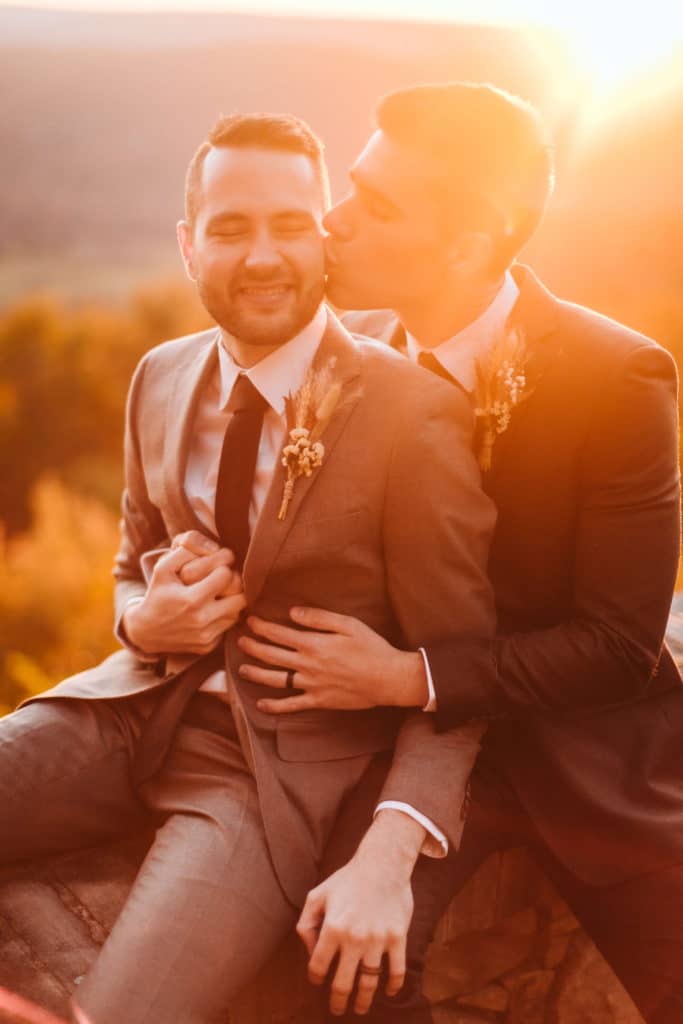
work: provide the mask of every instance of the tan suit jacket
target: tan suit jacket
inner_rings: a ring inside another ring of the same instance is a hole
[[[479,672],[495,629],[492,596],[485,572],[494,519],[493,505],[483,493],[471,447],[472,413],[465,395],[379,345],[354,338],[331,316],[315,361],[321,365],[334,356],[343,394],[324,433],[325,463],[308,478],[298,479],[285,521],[277,519],[286,474],[279,464],[252,537],[242,573],[250,611],[285,623],[293,603],[320,606],[361,619],[392,642],[411,648],[448,639],[458,644],[458,671],[466,678]],[[285,892],[297,904],[316,881],[321,851],[344,796],[360,780],[374,754],[392,748],[401,729],[407,741],[404,763],[399,752],[382,798],[408,801],[438,824],[457,843],[464,787],[478,750],[477,735],[466,728],[437,736],[431,715],[381,708],[358,711],[314,711],[275,717],[259,712],[255,703],[265,690],[238,677],[240,625],[226,634],[225,653],[230,696],[242,741],[254,766],[272,858]],[[122,540],[115,567],[117,616],[131,596],[145,592],[140,563],[142,555],[188,529],[205,530],[188,503],[183,482],[197,398],[216,367],[215,329],[163,344],[147,354],[136,371],[129,395],[126,437],[126,489],[123,503]],[[161,702],[183,678],[177,661],[161,676],[122,649],[95,668],[68,679],[42,696],[119,699],[156,688]],[[432,783],[441,757],[448,766],[449,785],[436,790]],[[453,776],[453,746],[462,769]]]

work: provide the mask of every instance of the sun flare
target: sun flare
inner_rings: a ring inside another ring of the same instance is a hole
[[[631,0],[576,0],[572,3],[550,3],[546,0],[419,0],[319,0],[12,0],[12,6],[122,11],[227,11],[278,16],[299,15],[310,17],[365,18],[495,24],[528,29],[548,28],[562,36],[574,54],[581,70],[597,90],[610,92],[669,60],[677,47],[683,46],[683,5],[672,0]]]

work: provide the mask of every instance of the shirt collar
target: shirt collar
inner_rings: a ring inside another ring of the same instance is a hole
[[[244,369],[238,366],[223,343],[221,334],[217,342],[219,358],[220,382],[219,407],[223,409],[227,406],[236,380],[241,373],[246,375],[272,409],[280,415],[284,413],[285,397],[299,390],[327,327],[327,313],[325,305],[321,305],[311,321],[294,337],[248,369]]]
[[[476,383],[476,361],[482,357],[494,342],[503,328],[519,296],[519,289],[512,275],[508,269],[500,289],[491,303],[479,317],[453,336],[431,350],[432,354],[451,375],[468,391],[473,391]],[[413,336],[406,332],[407,350],[410,359],[416,362],[423,348]]]

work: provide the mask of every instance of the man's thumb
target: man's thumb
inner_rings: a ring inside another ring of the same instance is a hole
[[[316,945],[321,923],[324,918],[325,904],[325,898],[323,893],[316,893],[312,891],[308,896],[301,914],[296,926],[296,931],[306,948],[310,958]]]

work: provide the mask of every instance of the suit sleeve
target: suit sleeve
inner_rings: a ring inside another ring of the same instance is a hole
[[[124,453],[125,484],[122,499],[122,516],[120,522],[120,543],[114,565],[115,589],[115,633],[126,642],[121,630],[121,618],[130,599],[145,596],[146,586],[141,566],[141,557],[145,552],[160,546],[167,541],[165,527],[159,510],[151,501],[147,492],[140,442],[139,425],[142,414],[142,399],[146,360],[142,360],[132,380],[127,402]]]
[[[485,572],[495,517],[494,507],[481,488],[479,470],[472,452],[472,412],[463,393],[439,381],[431,381],[423,408],[404,425],[397,440],[388,479],[384,521],[386,573],[392,603],[408,649],[447,640],[453,651],[453,679],[456,689],[462,681],[467,689],[479,685],[480,676],[493,674],[492,646],[495,629],[493,593]],[[408,717],[399,735],[392,766],[379,801],[407,803],[429,819],[457,846],[462,828],[462,809],[469,777],[479,750],[482,725],[472,722],[450,731],[437,732],[433,715],[416,712]]]
[[[436,690],[438,727],[445,728],[475,716],[492,717],[547,711],[555,713],[619,704],[646,695],[657,670],[678,567],[680,530],[680,492],[678,462],[677,377],[672,358],[663,350],[649,343],[633,350],[616,371],[597,406],[578,458],[574,584],[571,617],[552,628],[497,636],[496,645],[497,676],[470,674],[464,677],[457,671],[458,648],[450,641],[427,648]]]

